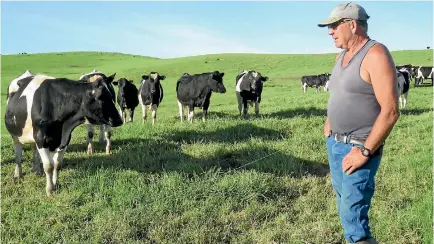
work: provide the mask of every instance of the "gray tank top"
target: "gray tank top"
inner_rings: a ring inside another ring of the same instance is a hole
[[[376,99],[372,85],[363,80],[360,76],[360,66],[365,56],[370,48],[377,43],[375,40],[369,40],[352,58],[346,68],[342,67],[343,58],[346,51],[342,52],[335,65],[330,76],[329,85],[330,96],[328,102],[327,116],[329,120],[331,129],[333,133],[357,135],[365,135],[369,134],[380,112],[380,106]]]

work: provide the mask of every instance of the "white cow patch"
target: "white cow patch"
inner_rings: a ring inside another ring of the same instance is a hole
[[[244,70],[244,71],[239,74],[243,74],[242,75],[238,80],[236,86],[236,90],[237,92],[241,92],[241,90],[240,85],[242,80],[248,72],[249,71]]]
[[[30,143],[34,142],[33,133],[32,120],[31,118],[32,104],[35,91],[40,87],[40,85],[48,79],[54,79],[56,78],[44,75],[38,75],[34,77],[34,78],[28,85],[24,90],[20,97],[26,97],[27,113],[27,117],[23,131],[22,136],[18,137],[18,140],[22,143]]]
[[[151,74],[150,77],[155,80],[156,78],[157,80],[158,74],[159,73],[153,73],[155,74]]]
[[[19,87],[18,85],[18,81],[25,78],[34,75],[28,70],[26,70],[23,74],[11,81],[8,92],[8,94],[10,94],[14,92],[18,91]]]

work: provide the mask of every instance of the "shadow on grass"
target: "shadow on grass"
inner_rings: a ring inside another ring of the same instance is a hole
[[[181,142],[189,144],[196,143],[206,143],[219,142],[234,143],[246,141],[252,138],[259,138],[265,140],[280,140],[284,139],[288,137],[288,133],[260,127],[251,124],[245,123],[247,124],[240,124],[232,127],[214,131],[196,131],[192,130],[178,131],[166,137],[168,141]]]
[[[102,153],[76,158],[65,158],[62,168],[71,168],[81,170],[87,172],[95,172],[101,168],[113,168],[127,170],[133,170],[145,173],[176,172],[180,172],[191,176],[203,173],[211,169],[219,169],[222,173],[226,173],[247,170],[254,170],[260,172],[273,174],[279,176],[287,176],[298,178],[305,176],[311,176],[322,177],[326,175],[329,170],[327,162],[315,162],[296,157],[264,146],[252,146],[238,150],[230,147],[226,148],[221,148],[214,152],[197,156],[192,156],[189,152],[183,151],[181,143],[173,142],[167,142],[155,140],[136,139],[117,141],[113,146],[113,154],[107,155]]]
[[[433,111],[433,109],[426,108],[424,109],[407,109],[403,108],[405,109],[400,109],[400,114],[405,115],[419,115],[424,113],[428,113]]]
[[[301,108],[284,110],[276,112],[267,115],[265,116],[272,117],[284,118],[288,118],[301,117],[299,116],[305,117],[320,116],[324,116],[324,118],[327,114],[327,110],[325,109],[320,109],[313,107],[309,107],[311,108]]]

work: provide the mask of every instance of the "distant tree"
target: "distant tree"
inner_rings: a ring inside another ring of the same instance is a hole
[[[430,49],[429,45],[428,47],[427,45],[427,49]]]

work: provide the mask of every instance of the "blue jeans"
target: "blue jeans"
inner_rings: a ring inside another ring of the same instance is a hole
[[[336,141],[333,136],[326,137],[327,150],[332,181],[332,185],[336,194],[337,208],[342,226],[344,230],[344,236],[347,241],[351,243],[367,239],[372,237],[370,230],[368,212],[370,208],[372,198],[374,193],[375,185],[374,179],[382,157],[382,148],[376,153],[361,167],[348,176],[342,169],[342,163],[343,159],[351,150],[353,146],[360,146],[362,145],[348,144]]]

